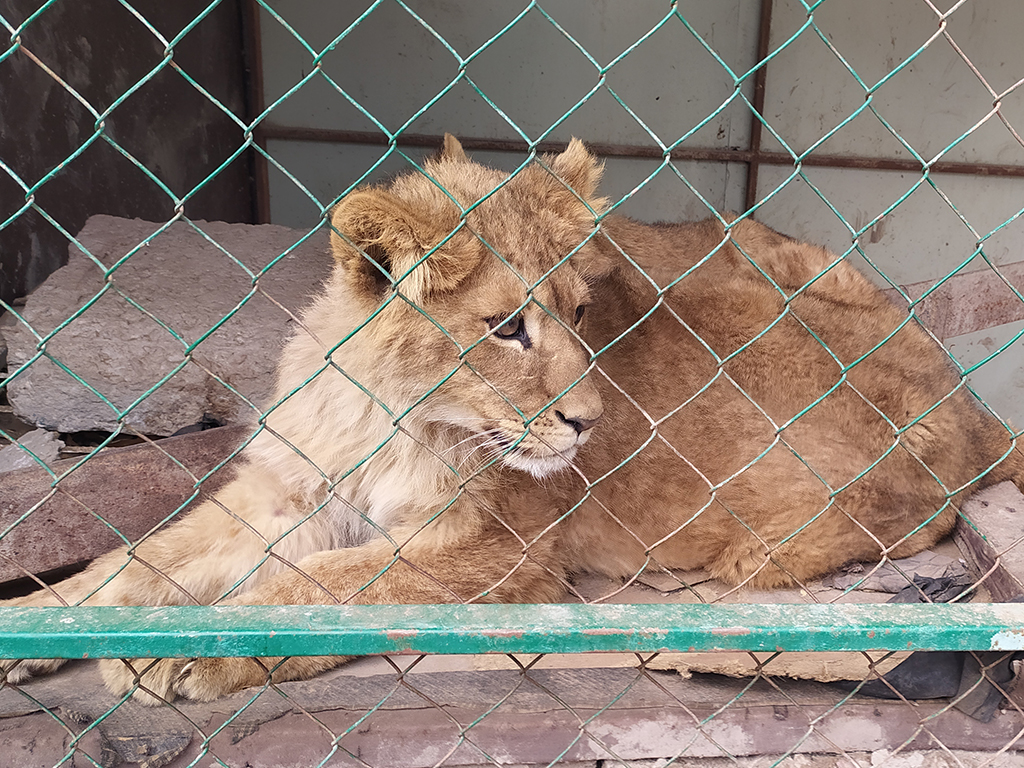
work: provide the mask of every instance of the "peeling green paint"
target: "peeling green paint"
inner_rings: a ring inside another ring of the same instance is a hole
[[[924,605],[731,605],[429,605],[309,606],[0,608],[0,658],[46,657],[63,658],[324,655],[361,655],[383,653],[537,653],[603,651],[626,652],[745,650],[750,651],[979,650],[1024,650],[1024,604]]]

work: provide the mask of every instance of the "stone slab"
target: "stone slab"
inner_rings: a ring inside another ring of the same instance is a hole
[[[30,327],[6,317],[4,333],[8,348],[8,399],[18,417],[52,431],[116,430],[119,415],[184,362],[183,366],[123,418],[124,422],[143,434],[166,436],[200,423],[237,424],[255,420],[245,397],[261,409],[269,406],[278,354],[293,325],[292,314],[300,311],[332,269],[327,230],[316,233],[277,263],[256,282],[257,292],[188,355],[187,346],[196,342],[248,297],[253,289],[253,279],[238,262],[255,274],[300,241],[304,233],[275,225],[249,225],[218,222],[178,222],[161,232],[162,224],[100,215],[91,217],[76,238],[94,259],[70,244],[68,264],[55,272],[28,297],[21,314]],[[36,357],[43,339],[82,309],[81,313],[44,343],[46,356]],[[60,362],[109,401],[114,408],[52,361]],[[104,274],[129,253],[133,254],[109,274],[109,286]],[[217,376],[238,391],[240,398],[217,380]]]

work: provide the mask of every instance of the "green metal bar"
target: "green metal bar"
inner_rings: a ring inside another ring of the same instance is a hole
[[[0,658],[190,657],[352,655],[387,653],[520,653],[706,651],[1024,650],[1024,604],[809,605],[592,605],[560,604],[556,605],[440,605],[0,608]]]

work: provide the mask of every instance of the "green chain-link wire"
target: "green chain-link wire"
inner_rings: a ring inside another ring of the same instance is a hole
[[[155,442],[154,446],[194,480],[190,496],[141,537],[131,541],[97,510],[85,510],[127,546],[128,559],[104,584],[129,565],[138,547],[184,512],[211,480],[265,429],[267,418],[316,378],[331,371],[341,374],[390,418],[392,430],[340,476],[329,477],[283,435],[274,435],[318,472],[328,493],[318,506],[266,545],[258,562],[222,595],[226,598],[272,557],[274,546],[334,501],[336,488],[404,432],[403,419],[464,368],[489,384],[467,357],[487,336],[463,346],[432,316],[402,293],[403,282],[442,246],[468,229],[467,217],[531,165],[550,169],[537,148],[598,94],[607,93],[662,153],[656,168],[603,211],[592,210],[595,225],[588,237],[533,283],[518,275],[528,295],[516,311],[535,304],[569,333],[576,333],[534,294],[538,287],[595,237],[606,238],[656,293],[655,303],[626,332],[589,354],[588,369],[531,416],[495,389],[523,422],[524,435],[468,475],[438,456],[460,481],[457,493],[418,528],[420,532],[461,499],[469,483],[525,439],[535,421],[588,375],[600,375],[601,358],[661,308],[669,312],[665,296],[723,248],[733,246],[779,295],[785,307],[769,325],[728,355],[720,356],[677,315],[682,333],[689,333],[713,358],[718,371],[698,392],[657,420],[650,417],[650,432],[637,449],[600,477],[587,479],[582,498],[523,546],[524,553],[593,496],[594,491],[660,437],[659,427],[720,380],[728,381],[775,431],[771,443],[726,479],[706,482],[709,500],[671,535],[677,535],[716,502],[753,536],[756,532],[720,499],[719,491],[779,445],[788,451],[828,489],[828,503],[768,551],[773,552],[837,506],[836,496],[862,478],[901,445],[901,438],[962,387],[994,417],[1000,418],[967,378],[1024,338],[1024,328],[973,365],[964,365],[946,350],[961,379],[954,390],[900,428],[862,396],[892,430],[893,442],[854,478],[834,488],[786,440],[786,431],[842,386],[855,391],[847,375],[912,322],[929,333],[919,317],[923,303],[978,258],[1024,306],[1024,297],[985,251],[986,242],[1024,215],[1024,207],[985,234],[980,234],[935,181],[933,167],[995,115],[1005,122],[996,97],[991,111],[928,160],[880,113],[876,93],[946,34],[946,12],[926,40],[876,82],[866,83],[814,18],[819,3],[800,2],[806,13],[797,28],[746,71],[733,70],[675,2],[634,42],[603,65],[537,0],[528,3],[483,44],[464,55],[404,0],[391,0],[450,54],[454,75],[393,131],[323,69],[322,62],[387,1],[375,0],[320,51],[265,0],[256,0],[266,23],[279,24],[305,52],[308,72],[247,123],[174,61],[175,47],[221,4],[214,0],[169,40],[128,1],[118,1],[162,46],[160,60],[101,111],[24,46],[23,32],[41,23],[58,0],[48,0],[17,25],[0,15],[11,45],[0,53],[0,66],[12,57],[27,56],[93,117],[92,131],[82,143],[37,180],[25,179],[0,158],[0,169],[21,191],[25,200],[0,225],[0,232],[33,211],[101,271],[103,285],[48,333],[36,328],[12,305],[0,304],[35,340],[35,353],[8,374],[0,389],[20,380],[31,366],[48,360],[112,411],[118,427],[69,469],[56,470],[28,448],[22,448],[49,476],[50,492],[0,532],[0,541],[34,517],[60,489],[60,484],[121,435],[134,432],[125,420],[164,384],[195,361],[192,354],[261,291],[260,279],[310,238],[328,228],[330,209],[395,157],[438,187],[461,211],[460,220],[447,236],[401,275],[382,274],[392,283],[390,296],[343,339],[326,340],[322,364],[300,384],[264,410],[214,371],[206,372],[256,415],[257,426],[233,453],[199,478]],[[384,653],[413,650],[426,653],[541,653],[602,650],[654,653],[663,650],[787,650],[1024,649],[1017,611],[1011,607],[976,604],[884,606],[810,604],[775,607],[719,604],[631,606],[599,604],[547,606],[305,606],[0,609],[0,657],[274,656]],[[134,94],[163,72],[178,75],[239,129],[239,144],[214,170],[180,196],[109,134],[107,121]],[[37,193],[100,140],[141,173],[170,201],[175,213],[107,267],[36,201]],[[318,222],[260,270],[252,270],[184,213],[186,204],[246,152],[260,157],[318,209]],[[379,131],[387,146],[365,172],[330,199],[322,200],[255,138],[272,113],[315,79],[326,85]],[[229,311],[191,341],[114,282],[119,269],[174,225],[189,227],[246,275],[248,289]],[[402,148],[403,133],[460,84],[467,87],[526,144],[526,156],[488,195],[465,207]],[[594,79],[580,98],[532,138],[472,79],[472,64],[531,14],[542,19],[594,67]],[[181,360],[121,409],[49,349],[53,338],[110,293],[181,344]],[[629,93],[608,84],[609,73],[661,30],[673,28],[688,36],[719,65],[731,84],[729,96],[680,136],[659,136],[628,103]],[[457,363],[403,410],[392,410],[333,356],[393,301],[406,302],[451,341]],[[803,150],[796,151],[750,100],[755,78],[791,45],[806,38],[822,43],[863,91],[865,100]],[[665,172],[679,182],[723,225],[726,234],[714,249],[662,286],[611,238],[602,223]],[[671,155],[731,107],[740,104],[788,155],[793,167],[746,210],[728,218],[685,175]],[[803,184],[823,202],[850,236],[849,248],[800,288],[787,294],[732,237],[732,230],[792,185]],[[855,119],[871,114],[920,167],[920,176],[865,225],[853,225],[806,173],[806,160]],[[860,240],[918,190],[927,186],[951,209],[976,242],[972,254],[914,299],[867,254]],[[883,339],[853,361],[841,361],[792,308],[792,303],[841,263],[859,257],[907,306],[907,317]],[[836,363],[836,383],[784,423],[777,423],[726,371],[727,364],[789,318],[797,321]],[[640,655],[637,676],[596,711],[582,717],[550,690],[548,695],[580,720],[579,732],[549,764],[558,764],[583,738],[595,741],[613,760],[626,761],[587,728],[647,677],[647,659]],[[756,675],[698,724],[697,732],[729,758],[737,759],[704,728],[770,675],[763,670],[778,654],[758,664]],[[130,693],[78,734],[21,688],[17,689],[72,734],[62,764],[81,757],[99,766],[78,744],[130,697]],[[499,708],[528,678],[529,667],[520,666],[522,675],[512,689],[458,731],[455,748],[467,743],[493,764],[500,761],[471,739],[470,731]],[[393,689],[339,735],[320,723],[333,737],[322,766],[340,752],[356,760],[340,741],[388,703],[404,681],[400,674]],[[210,743],[274,686],[269,681],[228,719],[203,737],[194,765],[207,757],[222,765]],[[918,459],[944,493],[946,503],[906,537],[884,549],[876,569],[891,562],[889,552],[952,506],[954,497],[992,467],[958,488],[949,488]],[[391,557],[364,589],[400,560],[403,546],[361,510],[341,499],[394,548]],[[806,732],[775,764],[796,753],[818,731],[814,728],[850,700],[855,690],[814,718]],[[654,550],[669,536],[645,548],[645,563],[626,583],[637,581],[644,569],[660,567]],[[515,269],[500,251],[473,232],[485,249],[515,274]],[[517,638],[493,630],[511,625],[526,628]],[[685,756],[693,741],[668,758],[670,766]],[[1014,443],[1021,434],[1000,419]],[[720,633],[721,628],[743,627],[746,633]],[[0,438],[13,443],[15,437],[0,428]]]

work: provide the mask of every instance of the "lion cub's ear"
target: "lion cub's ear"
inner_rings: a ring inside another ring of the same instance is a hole
[[[596,212],[601,212],[607,205],[607,199],[596,196],[597,188],[603,174],[604,164],[593,156],[579,139],[572,138],[565,151],[558,155],[548,159],[549,168],[560,180],[570,187]]]
[[[549,196],[553,207],[567,217],[575,218],[581,228],[587,229],[596,226],[595,215],[606,210],[609,200],[597,195],[597,188],[603,174],[604,164],[590,153],[579,139],[573,138],[564,152],[556,156],[544,158],[550,171],[561,183],[551,180]],[[610,274],[619,263],[616,255],[597,247],[586,247],[571,257],[571,262],[581,275],[588,280],[597,280]],[[581,198],[588,206],[579,204]],[[571,193],[565,185],[571,188]]]
[[[416,264],[452,231],[444,223],[418,210],[407,202],[385,190],[370,188],[354,192],[341,201],[333,211],[331,240],[334,256],[345,271],[353,287],[363,293],[378,299],[400,279],[399,290],[414,301],[422,300],[429,292],[451,290],[472,270],[476,262],[453,242],[434,252],[421,263]]]
[[[468,158],[461,144],[457,138],[449,133],[445,133],[443,147],[440,155],[440,159],[455,162],[469,162]]]

